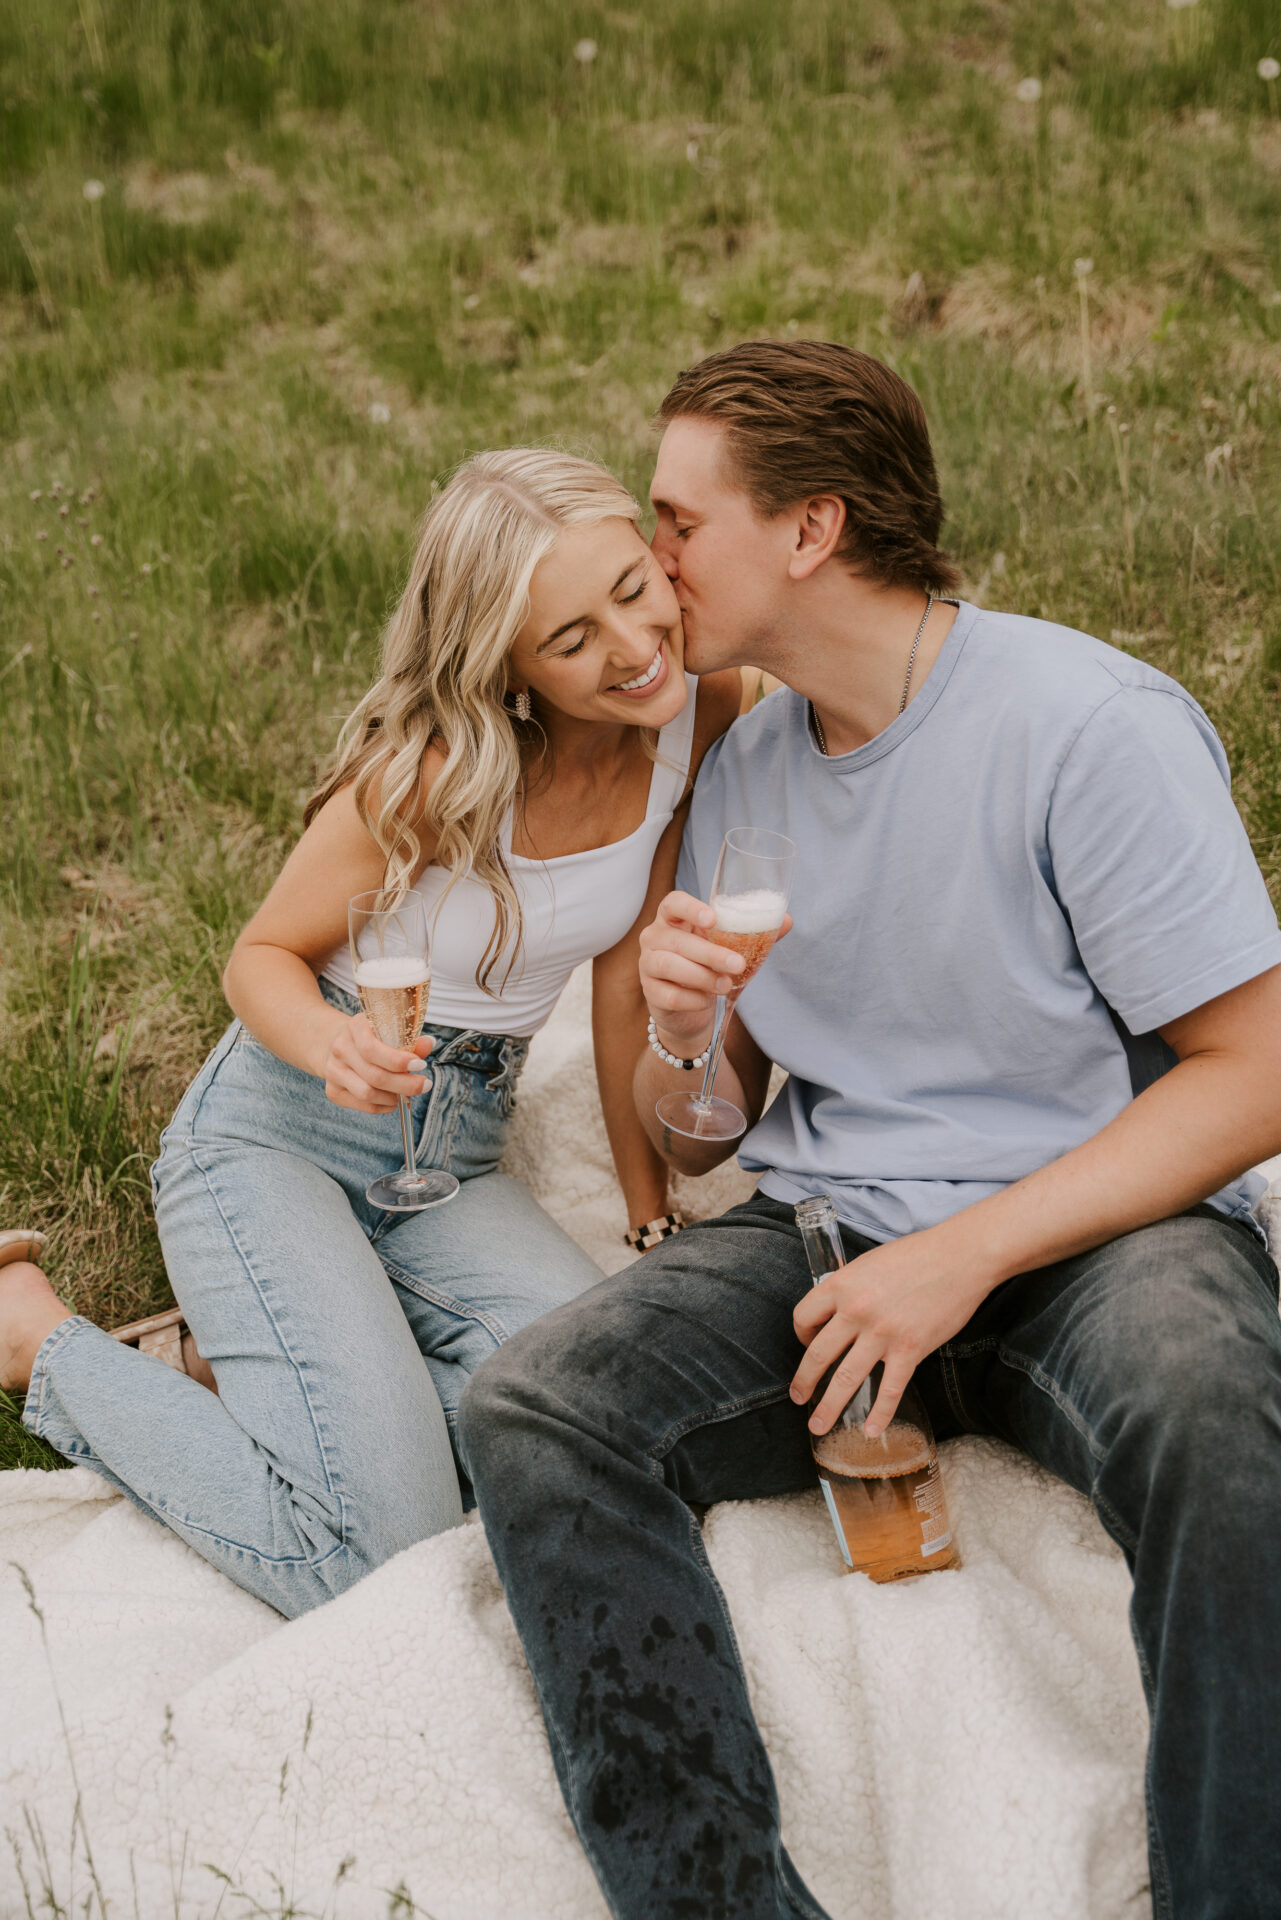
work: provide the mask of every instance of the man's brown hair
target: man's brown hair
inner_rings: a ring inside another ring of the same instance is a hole
[[[860,351],[828,341],[750,341],[715,353],[679,375],[658,411],[663,426],[683,415],[711,420],[725,427],[734,476],[760,513],[770,516],[818,494],[840,495],[846,505],[846,520],[837,554],[857,572],[886,586],[911,587],[939,595],[955,592],[960,572],[937,544],[944,510],[923,408],[913,389],[884,363]]]

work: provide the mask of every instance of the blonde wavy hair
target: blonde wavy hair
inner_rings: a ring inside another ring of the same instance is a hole
[[[407,892],[422,850],[414,819],[421,816],[423,760],[430,744],[441,746],[445,759],[427,798],[427,817],[436,835],[436,860],[450,871],[449,887],[468,875],[487,885],[495,904],[495,927],[476,974],[477,986],[491,994],[490,975],[511,943],[508,974],[521,945],[521,911],[502,848],[502,827],[521,785],[521,744],[538,723],[520,722],[506,702],[510,648],[529,614],[529,586],[535,569],[565,530],[616,518],[639,521],[637,501],[610,473],[588,461],[555,451],[521,448],[477,454],[459,467],[424,516],[408,583],[384,633],[380,677],[342,727],[333,761],[303,812],[307,824],[338,790],[354,783],[356,811],[385,856],[383,891],[392,904]]]

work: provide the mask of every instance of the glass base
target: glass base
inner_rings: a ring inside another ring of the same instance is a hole
[[[370,1204],[382,1210],[395,1213],[410,1213],[436,1206],[453,1199],[460,1191],[459,1181],[449,1173],[437,1170],[425,1170],[411,1174],[401,1171],[380,1177],[366,1189],[366,1197]]]
[[[656,1114],[667,1128],[686,1137],[719,1141],[734,1139],[746,1131],[746,1116],[733,1103],[713,1094],[708,1104],[704,1106],[693,1093],[672,1092],[663,1096],[656,1104]]]

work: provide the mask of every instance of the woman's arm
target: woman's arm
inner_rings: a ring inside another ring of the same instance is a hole
[[[385,859],[358,814],[350,786],[335,794],[305,830],[266,899],[237,941],[224,974],[224,986],[231,1008],[255,1036],[278,1057],[325,1081],[327,1096],[337,1104],[371,1112],[391,1111],[400,1093],[410,1096],[422,1088],[420,1063],[430,1044],[420,1040],[411,1053],[383,1046],[362,1015],[351,1017],[325,1001],[316,978],[328,955],[347,939],[347,905],[352,895],[381,886]],[[424,839],[422,865],[427,864],[435,845]],[[406,1070],[411,1059],[419,1071]]]
[[[598,1083],[611,1151],[627,1205],[630,1226],[641,1225],[661,1215],[667,1207],[667,1169],[638,1115],[632,1086],[638,1062],[647,1049],[648,1009],[640,983],[640,932],[653,921],[660,903],[673,886],[689,801],[684,802],[662,836],[654,858],[646,900],[629,934],[593,964],[593,1035]],[[699,682],[689,773],[691,786],[707,749],[727,728],[738,713],[742,682],[737,670],[706,676]]]

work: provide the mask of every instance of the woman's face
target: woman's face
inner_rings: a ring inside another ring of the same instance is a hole
[[[659,728],[677,715],[686,703],[682,628],[675,593],[665,573],[632,523],[620,517],[566,531],[534,571],[530,589],[530,612],[510,654],[510,684],[515,691],[527,687],[535,701],[578,719]]]

